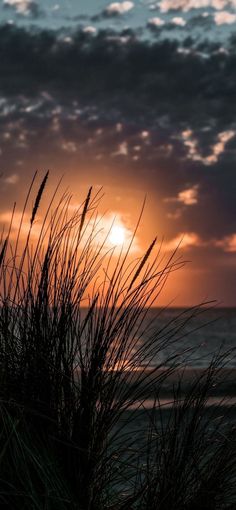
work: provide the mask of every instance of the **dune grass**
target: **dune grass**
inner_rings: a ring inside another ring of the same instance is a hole
[[[0,248],[0,397],[1,404],[0,427],[0,500],[3,508],[24,508],[96,510],[147,509],[231,509],[236,503],[234,487],[235,463],[234,429],[225,427],[212,430],[210,417],[205,404],[216,374],[224,360],[224,354],[218,354],[206,371],[181,398],[181,380],[173,392],[173,404],[167,423],[159,422],[162,410],[158,400],[162,384],[176,368],[182,365],[184,352],[180,352],[178,341],[185,333],[185,326],[204,311],[204,307],[197,306],[180,313],[164,327],[156,329],[153,320],[145,334],[147,341],[141,343],[143,323],[149,308],[156,301],[169,275],[184,264],[175,251],[168,259],[162,257],[161,250],[154,256],[155,239],[140,258],[130,261],[133,238],[127,248],[115,255],[107,243],[108,233],[101,233],[98,211],[101,195],[90,188],[83,204],[76,209],[71,207],[71,197],[67,191],[60,198],[56,189],[38,226],[37,219],[48,180],[48,172],[38,189],[31,213],[27,216],[36,179],[35,175],[29,189],[17,232],[13,229],[15,206],[8,232],[2,234]],[[135,411],[129,411],[154,392],[157,397],[152,413],[147,413],[146,443],[138,449],[133,435],[125,431],[124,422],[132,427]],[[167,348],[171,353],[154,366],[152,362]],[[28,217],[28,229],[26,233],[25,224]]]

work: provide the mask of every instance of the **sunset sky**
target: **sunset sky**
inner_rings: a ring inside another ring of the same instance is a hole
[[[181,253],[188,264],[172,277],[159,305],[174,299],[174,306],[190,305],[206,299],[217,299],[222,306],[236,306],[236,0],[139,0],[116,2],[101,0],[0,0],[0,225],[7,224],[14,200],[21,206],[29,183],[36,169],[41,177],[50,168],[49,192],[64,174],[64,184],[73,191],[75,203],[80,203],[90,185],[96,190],[103,186],[105,195],[102,205],[108,220],[114,216],[129,235],[134,228],[145,196],[146,204],[136,242],[137,255],[144,250],[156,235],[163,241],[163,249],[168,255],[183,237]]]

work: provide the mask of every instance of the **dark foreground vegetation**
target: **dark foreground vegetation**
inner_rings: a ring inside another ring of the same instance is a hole
[[[35,182],[35,176],[30,187],[17,232],[14,231],[14,211],[8,232],[3,232],[0,243],[0,509],[91,510],[232,510],[236,508],[236,458],[235,427],[228,420],[229,406],[207,407],[207,401],[230,353],[218,352],[208,367],[183,391],[181,375],[172,390],[173,405],[165,411],[160,401],[163,384],[182,363],[177,344],[190,321],[205,310],[200,306],[181,312],[164,327],[157,329],[150,323],[147,342],[141,344],[142,327],[148,308],[157,299],[170,273],[183,265],[176,252],[167,260],[159,253],[153,257],[154,241],[139,260],[130,262],[131,241],[127,249],[116,257],[106,242],[106,234],[101,238],[98,210],[100,195],[93,195],[91,188],[84,202],[77,210],[70,207],[72,197],[67,193],[57,200],[57,189],[51,200],[35,237],[38,213],[47,183],[48,173],[40,185],[28,222],[28,230],[25,235],[25,221]],[[143,429],[134,428],[144,402],[149,395],[154,396],[152,409],[144,411]],[[168,346],[172,354],[155,366],[152,362]]]

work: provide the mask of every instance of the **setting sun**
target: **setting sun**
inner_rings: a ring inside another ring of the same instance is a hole
[[[120,226],[113,226],[111,229],[109,236],[109,241],[110,241],[112,245],[120,245],[124,244],[125,238],[125,231],[124,227]]]

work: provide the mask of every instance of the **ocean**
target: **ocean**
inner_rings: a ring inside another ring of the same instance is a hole
[[[154,344],[153,355],[137,368],[136,375],[131,368],[129,373],[133,385],[138,378],[144,367],[148,378],[153,376],[153,384],[151,383],[145,396],[145,401],[140,402],[141,406],[152,407],[154,395],[158,390],[158,397],[165,409],[172,405],[173,399],[173,388],[177,386],[181,376],[181,391],[185,394],[194,381],[203,375],[207,367],[213,362],[220,368],[219,372],[210,391],[206,405],[213,405],[235,406],[236,398],[236,309],[231,308],[197,309],[199,310],[169,308],[165,310],[151,308],[147,312],[137,333],[137,349],[143,344],[148,343],[151,335]],[[171,367],[177,367],[166,377],[164,376],[161,386],[156,381],[157,371],[152,376],[152,370],[159,366],[158,371],[160,375]],[[129,384],[129,375],[124,375],[125,384]],[[135,402],[134,407],[139,407],[139,402]]]
[[[154,340],[162,342],[166,337],[166,346],[154,357],[150,361],[150,377],[152,377],[152,369],[162,364],[162,368],[153,374],[153,384],[148,385],[145,395],[126,409],[111,431],[111,441],[117,442],[121,465],[131,465],[135,455],[139,458],[140,465],[145,466],[147,461],[147,451],[155,457],[154,466],[157,459],[162,457],[168,449],[169,437],[176,440],[175,447],[171,444],[174,462],[178,462],[177,450],[181,459],[181,449],[186,448],[185,438],[189,437],[191,427],[195,427],[194,432],[196,439],[188,447],[197,457],[199,444],[202,449],[202,463],[206,461],[205,455],[211,454],[211,446],[218,442],[218,434],[224,436],[230,427],[235,427],[236,419],[236,358],[234,350],[236,346],[236,309],[218,309],[204,310],[184,323],[192,314],[192,310],[176,309],[170,309],[162,310],[153,308],[148,311],[142,324],[140,342],[147,341],[152,330]],[[207,375],[206,369],[219,353],[220,357],[219,370],[215,374],[207,387],[206,394],[199,392],[198,385],[194,386],[195,381],[199,381]],[[172,357],[175,353],[178,367],[160,382],[158,373],[166,370],[171,364]],[[127,482],[123,476],[118,487],[121,491],[130,491],[130,478]],[[150,427],[154,432],[154,438],[150,451],[146,448]],[[136,375],[130,373],[128,377],[130,376],[135,387]],[[197,422],[194,422],[194,416],[197,416]],[[129,385],[127,377],[125,384]],[[178,386],[181,379],[181,387]],[[132,481],[135,481],[135,473]],[[164,454],[162,450],[164,444]],[[139,374],[137,370],[137,379]]]
[[[231,349],[236,349],[236,308],[222,308],[202,309],[198,311],[187,309],[168,308],[164,310],[154,308],[149,309],[140,329],[142,341],[144,342],[148,339],[149,335],[155,333],[157,338],[160,337],[160,344],[166,338],[166,344],[162,350],[149,362],[154,366],[162,361],[165,364],[169,364],[168,360],[176,353],[178,356],[178,362],[182,361],[186,365],[192,368],[203,368],[208,366],[214,356],[221,351],[227,354],[222,362],[229,368],[236,368],[236,353],[230,352]]]

